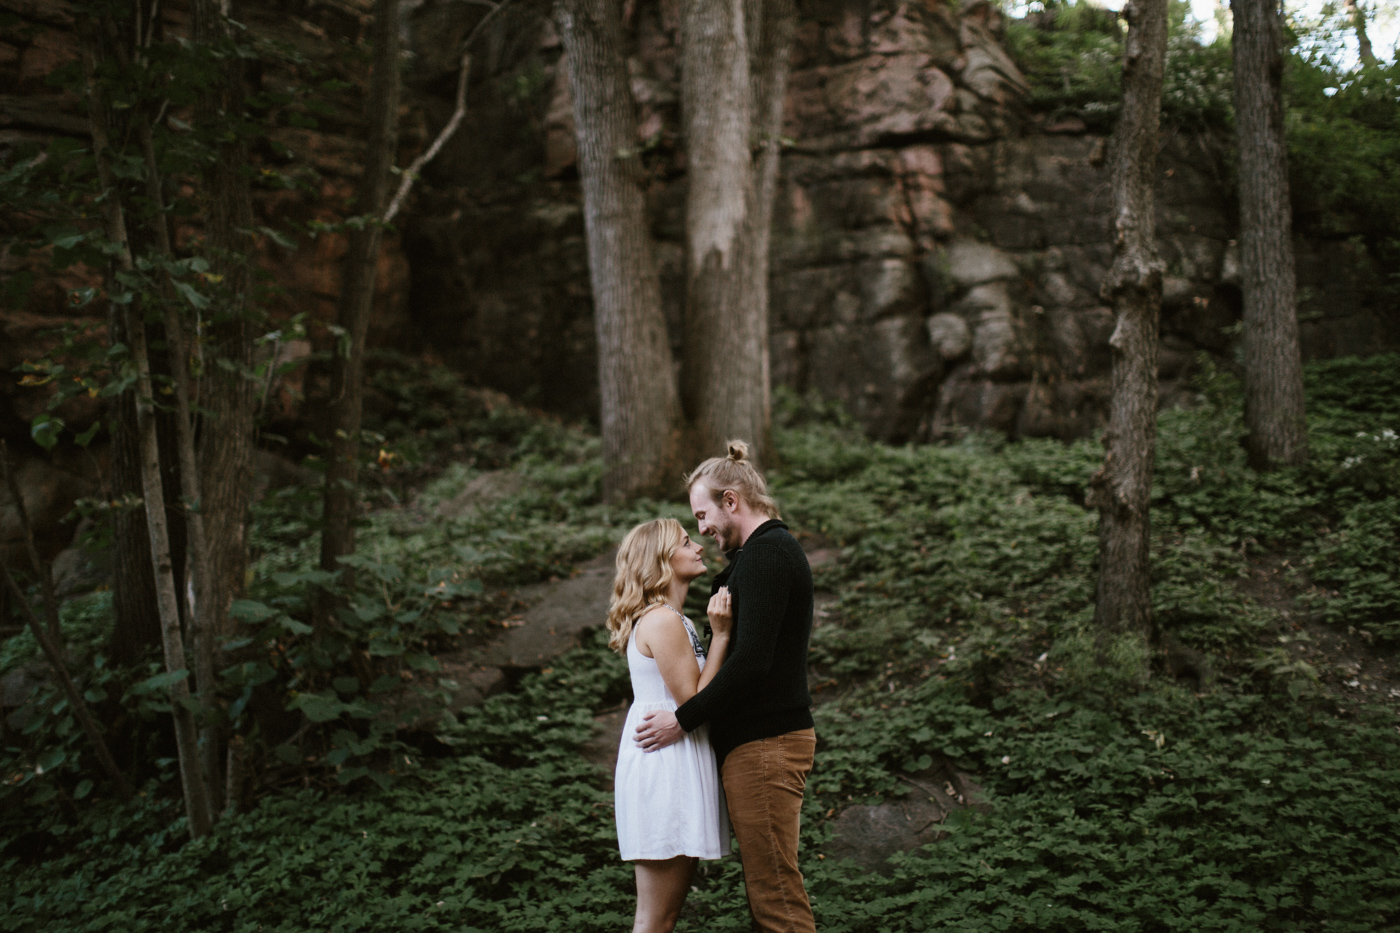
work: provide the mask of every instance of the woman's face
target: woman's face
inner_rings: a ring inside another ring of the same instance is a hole
[[[674,552],[671,559],[671,567],[676,578],[687,583],[705,573],[706,569],[702,559],[703,547],[693,542],[686,533],[681,544]]]

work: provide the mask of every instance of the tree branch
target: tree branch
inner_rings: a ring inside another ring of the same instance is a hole
[[[457,130],[465,115],[467,104],[466,100],[471,61],[471,55],[465,52],[462,57],[454,111],[450,119],[427,150],[420,154],[402,174],[402,178],[399,188],[385,212],[382,219],[384,223],[390,223],[399,211],[420,171],[429,162],[438,154],[448,140]]]
[[[459,127],[466,112],[466,100],[471,60],[470,53],[466,51],[487,25],[514,0],[467,0],[477,5],[488,6],[489,10],[475,26],[460,45],[463,50],[454,111],[448,122],[427,150],[417,158],[402,174],[402,179],[398,189],[382,218],[383,223],[390,223],[399,211],[423,167],[434,158]]]
[[[54,671],[74,713],[94,749],[100,764],[114,782],[122,801],[130,800],[134,791],[112,756],[94,718],[68,672],[56,643],[49,638],[23,591],[15,580],[7,564],[0,562],[5,584],[18,605],[22,608],[30,628]],[[0,460],[11,495],[24,516],[23,505],[8,465],[8,451],[0,441]],[[24,522],[28,530],[28,522],[25,517]]]

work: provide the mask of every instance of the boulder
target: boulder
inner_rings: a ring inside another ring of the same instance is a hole
[[[884,872],[890,870],[887,861],[891,855],[935,842],[943,835],[942,824],[950,814],[957,810],[978,806],[977,799],[980,789],[971,776],[958,770],[944,760],[933,767],[902,777],[907,794],[875,804],[858,804],[845,807],[832,821],[833,836],[820,853],[831,859],[848,859],[866,870]]]

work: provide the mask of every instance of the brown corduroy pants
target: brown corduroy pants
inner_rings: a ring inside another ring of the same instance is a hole
[[[724,758],[722,777],[730,820],[739,846],[748,900],[756,929],[765,933],[814,933],[816,927],[797,858],[801,809],[807,776],[812,768],[816,738],[811,728],[739,745]]]

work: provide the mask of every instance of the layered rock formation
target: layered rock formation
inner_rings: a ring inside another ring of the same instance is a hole
[[[971,426],[1028,435],[1078,436],[1094,430],[1105,406],[1111,314],[1097,296],[1109,259],[1107,138],[1073,119],[1050,122],[1024,106],[1027,85],[1001,44],[1002,16],[984,1],[955,8],[939,0],[827,0],[803,4],[787,105],[782,180],[775,220],[771,319],[774,379],[779,384],[841,400],[873,434],[891,440],[926,439]],[[596,404],[586,263],[574,170],[571,111],[557,40],[547,22],[517,21],[499,41],[462,135],[437,164],[405,240],[412,271],[412,319],[420,340],[484,382],[575,416],[592,416]],[[1218,140],[1167,130],[1160,159],[1159,236],[1170,271],[1166,285],[1161,373],[1166,401],[1199,352],[1230,356],[1239,308],[1232,189]],[[629,62],[643,148],[651,170],[650,198],[672,334],[680,334],[684,154],[677,107],[677,7],[669,0],[625,4],[633,47]],[[1367,352],[1397,342],[1395,328],[1365,303],[1376,272],[1342,240],[1301,239],[1297,242],[1305,351],[1310,357]],[[425,2],[414,15],[421,83],[450,66],[456,36],[449,6]]]

